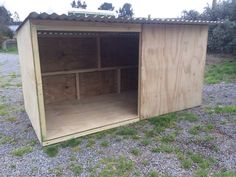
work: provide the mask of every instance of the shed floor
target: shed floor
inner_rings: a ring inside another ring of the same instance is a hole
[[[126,121],[137,118],[138,117],[137,108],[137,92],[124,92],[126,93],[104,95],[93,97],[81,99],[78,101],[73,101],[54,104],[50,104],[46,105],[46,116],[47,140],[49,140],[81,132],[93,129],[100,127],[107,126]]]

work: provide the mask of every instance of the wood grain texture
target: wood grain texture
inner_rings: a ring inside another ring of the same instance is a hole
[[[94,96],[111,93],[116,93],[117,91],[117,71],[115,70],[110,70],[108,71],[91,72],[87,73],[81,73],[79,78],[80,86],[80,96],[81,98],[90,96]]]
[[[137,92],[126,92],[119,94],[110,94],[81,99],[78,101],[70,101],[47,105],[46,109],[47,125],[47,140],[51,140],[56,138],[60,138],[66,136],[80,132],[82,135],[86,131],[101,129],[104,127],[114,127],[120,125],[120,123],[128,121],[137,118]]]
[[[31,32],[31,26],[28,20],[25,24],[17,34],[17,40],[19,56],[20,60],[21,72],[22,86],[24,99],[24,103],[25,109],[28,115],[32,125],[34,129],[39,140],[40,141],[42,141],[41,130],[40,120],[39,109],[38,98],[37,85],[35,69],[34,56],[32,45]]]
[[[138,88],[138,68],[130,68],[128,69],[121,69],[121,82],[120,86],[121,88],[120,87],[121,92],[131,90],[137,90]]]
[[[98,54],[97,48],[96,37],[89,37],[85,38],[77,37],[39,37],[38,42],[39,40],[39,46],[41,66],[42,73],[46,72],[65,71],[79,69],[84,69],[97,68],[98,62],[97,58],[98,58],[97,54]]]
[[[59,102],[69,100],[73,100],[77,99],[77,98],[76,79],[75,74],[69,74],[65,75],[47,76],[43,76],[43,90],[45,101],[46,104],[51,103]]]
[[[142,54],[141,77],[141,98],[140,113],[143,118],[159,115],[184,109],[200,105],[202,97],[202,91],[204,70],[206,51],[208,26],[188,25],[144,25],[142,33]]]

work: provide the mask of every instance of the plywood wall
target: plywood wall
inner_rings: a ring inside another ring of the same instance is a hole
[[[33,54],[31,34],[31,27],[29,21],[27,21],[17,34],[17,40],[19,56],[20,60],[21,70],[21,75],[23,92],[25,109],[27,113],[38,138],[40,141],[42,140],[41,133],[40,117],[39,112],[38,96],[37,89],[37,84],[35,70],[34,54]]]
[[[116,35],[118,36],[113,35],[109,36],[110,35],[101,37],[101,67],[107,67],[126,66],[137,66],[138,64],[138,58],[139,42],[138,35],[136,36],[122,36]]]
[[[144,25],[142,33],[141,80],[140,105],[140,113],[143,118],[151,117],[200,105],[202,98],[202,93],[204,69],[206,53],[207,35],[208,27],[199,25]]]
[[[40,58],[41,64],[41,68],[42,72],[66,71],[70,70],[81,69],[87,69],[96,68],[98,64],[97,58],[97,50],[96,37],[89,37],[85,38],[77,37],[54,37],[38,37],[39,45]]]

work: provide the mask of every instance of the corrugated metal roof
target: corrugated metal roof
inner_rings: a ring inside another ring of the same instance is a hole
[[[215,21],[195,20],[188,20],[177,18],[138,18],[134,17],[130,18],[118,17],[111,16],[91,15],[67,15],[65,14],[59,15],[55,13],[49,14],[45,13],[41,13],[39,14],[35,12],[31,12],[28,16],[24,21],[18,28],[17,31],[19,30],[26,20],[30,19],[47,20],[52,20],[71,21],[92,22],[111,23],[120,23],[139,24],[199,24],[197,25],[219,24],[224,23],[221,21]]]

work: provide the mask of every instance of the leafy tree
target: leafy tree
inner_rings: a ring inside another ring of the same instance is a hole
[[[4,39],[4,37],[8,37],[12,38],[13,36],[13,32],[9,29],[8,25],[12,24],[13,20],[11,17],[11,13],[3,6],[0,6],[0,42],[1,44]]]
[[[220,53],[225,53],[236,54],[236,0],[227,0],[219,1],[217,4],[216,0],[213,0],[213,4],[211,8],[208,4],[205,8],[204,12],[202,13],[201,14],[193,10],[187,11],[183,11],[183,13],[182,18],[190,20],[197,20],[202,19],[200,20],[217,21],[222,21],[225,23],[218,25],[212,25],[209,27],[208,40],[208,50],[209,52]]]
[[[132,17],[134,13],[133,12],[132,5],[129,3],[125,3],[121,9],[120,7],[118,14],[119,12],[119,17]]]
[[[84,1],[82,4],[80,0],[77,1],[77,2],[74,0],[73,0],[71,4],[72,9],[73,8],[77,8],[86,9],[87,7],[87,5],[85,1]]]
[[[111,4],[113,3],[109,3],[105,2],[102,4],[101,5],[98,9],[101,10],[106,10],[113,11],[114,9],[113,5]]]

